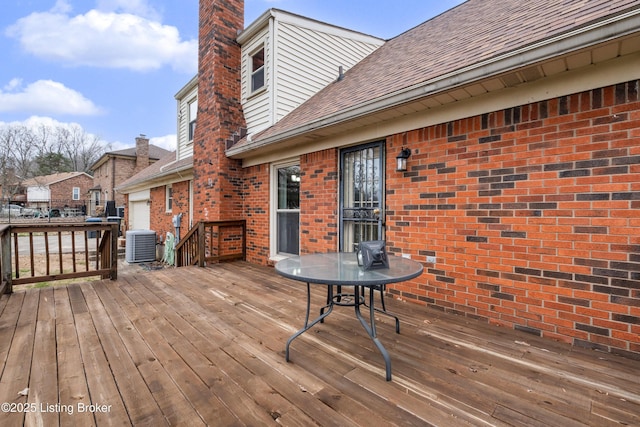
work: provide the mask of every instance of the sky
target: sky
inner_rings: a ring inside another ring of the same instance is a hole
[[[4,0],[0,21],[0,124],[25,124],[33,127],[41,123],[56,125],[79,125],[87,134],[96,136],[114,150],[135,146],[135,137],[143,134],[151,139],[151,143],[170,150],[175,150],[177,105],[175,95],[197,72],[198,0]],[[276,8],[385,39],[391,38],[463,2],[456,0],[245,0],[245,26],[249,25],[269,8]]]

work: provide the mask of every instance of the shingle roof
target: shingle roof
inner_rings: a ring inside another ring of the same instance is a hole
[[[176,152],[173,151],[163,157],[159,160],[128,179],[117,186],[116,190],[120,191],[127,190],[146,183],[152,186],[152,180],[161,178],[178,172],[182,172],[193,167],[193,158],[192,156],[176,161]]]
[[[640,0],[470,0],[392,39],[348,71],[342,81],[330,84],[317,94],[270,128],[253,138],[254,142],[274,136],[303,125],[376,100],[380,98],[482,62],[570,31],[626,10],[640,7]]]
[[[136,156],[137,147],[131,147],[129,148],[107,152],[106,152],[97,160],[91,165],[90,169],[94,170],[98,167],[106,162],[111,157],[120,156],[125,157],[129,157],[135,160]],[[156,161],[171,152],[171,151],[162,148],[149,143],[149,159]]]
[[[149,158],[152,159],[157,160],[161,158],[170,152],[170,151],[154,145],[149,143]],[[107,155],[116,155],[123,156],[136,157],[136,147],[132,147],[124,149],[118,150],[105,153]]]
[[[23,181],[21,185],[25,187],[40,186],[46,186],[72,178],[82,175],[85,175],[90,178],[92,177],[83,172],[67,172],[65,173],[58,173],[49,175],[39,176],[29,179]]]

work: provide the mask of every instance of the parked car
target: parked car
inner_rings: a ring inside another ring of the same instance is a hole
[[[51,208],[53,209],[43,211],[38,215],[39,217],[48,218],[52,218],[63,217],[64,215],[61,209],[57,208]]]
[[[13,204],[8,204],[0,207],[0,216],[5,217],[18,217],[22,216],[22,212],[23,208],[21,206]]]
[[[30,218],[34,217],[36,212],[36,210],[31,208],[23,207],[21,212],[20,215],[21,217]]]

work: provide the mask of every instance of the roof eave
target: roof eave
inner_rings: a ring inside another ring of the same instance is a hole
[[[126,194],[143,189],[147,189],[156,186],[156,184],[167,181],[170,177],[186,178],[190,178],[193,170],[193,164],[185,165],[184,166],[159,173],[148,177],[141,181],[135,182],[129,185],[119,186],[114,189],[120,193]]]

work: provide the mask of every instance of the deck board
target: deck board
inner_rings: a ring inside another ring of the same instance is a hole
[[[378,315],[378,335],[392,357],[393,382],[385,381],[383,360],[355,317],[352,308],[338,306],[326,320],[292,343],[290,364],[284,360],[285,341],[304,324],[305,285],[276,275],[273,269],[236,261],[203,269],[195,267],[132,273],[121,272],[117,281],[98,281],[41,289],[19,290],[0,299],[0,402],[33,403],[77,408],[78,403],[108,405],[108,412],[37,411],[32,413],[0,413],[0,425],[101,425],[226,425],[347,426],[351,425],[444,426],[491,426],[548,425],[579,426],[640,425],[640,361],[578,348],[415,305],[387,299],[388,309],[401,317],[401,334],[395,334],[393,319]],[[312,287],[313,317],[324,303],[324,287]],[[28,396],[17,394],[28,387]]]

